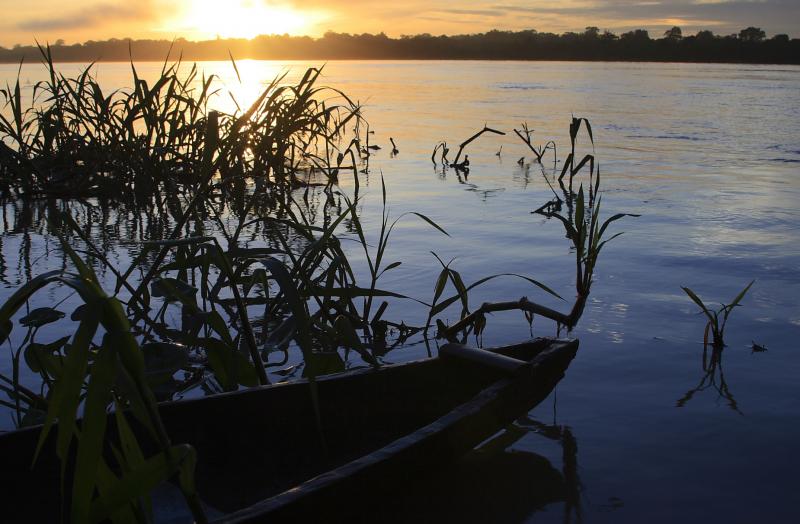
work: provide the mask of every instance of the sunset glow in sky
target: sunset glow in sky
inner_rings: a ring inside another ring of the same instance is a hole
[[[729,34],[751,25],[762,27],[769,34],[786,33],[793,37],[800,36],[800,0],[678,0],[674,1],[614,0],[493,0],[312,0],[72,0],[32,0],[24,3],[17,0],[0,0],[4,15],[0,24],[0,45],[29,44],[35,39],[52,42],[62,38],[69,43],[125,37],[169,39],[180,37],[194,40],[233,37],[251,38],[259,34],[284,34],[320,36],[326,31],[386,33],[390,36],[421,33],[444,34],[483,32],[494,28],[510,30],[531,29],[550,32],[580,31],[588,25],[619,32],[637,28],[647,28],[655,36],[674,25],[682,26],[685,35],[704,28],[719,34]]]
[[[286,33],[293,34],[303,34],[308,32],[317,16],[311,12],[307,13],[287,5],[273,4],[256,0],[230,0],[223,2],[216,0],[194,0],[178,9],[173,16],[162,18],[163,29],[177,31],[183,36],[193,39],[202,39],[219,37],[226,38],[235,37],[252,38],[260,34]]]

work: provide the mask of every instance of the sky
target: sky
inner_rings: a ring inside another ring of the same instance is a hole
[[[392,37],[417,33],[450,34],[483,32],[492,29],[510,30],[533,29],[544,32],[582,31],[588,25],[619,32],[637,28],[648,29],[654,37],[676,24],[687,35],[706,28],[718,34],[730,34],[750,25],[763,28],[769,36],[780,33],[800,38],[800,0],[684,0],[666,1],[644,0],[320,0],[74,0],[67,2],[63,0],[0,0],[3,16],[0,22],[0,46],[35,43],[33,39],[53,43],[60,39],[70,43],[112,38],[209,39],[217,37],[250,37],[270,33],[319,36],[328,31],[356,33],[385,33]]]

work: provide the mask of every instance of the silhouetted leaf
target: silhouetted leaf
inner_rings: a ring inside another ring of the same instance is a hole
[[[217,339],[204,338],[198,340],[198,344],[206,350],[209,364],[217,379],[226,390],[235,390],[239,384],[248,387],[253,387],[259,384],[258,376],[252,363],[241,352]]]
[[[46,412],[39,409],[33,408],[32,407],[27,410],[22,418],[20,426],[22,428],[30,427],[40,425],[45,421],[46,417]]]
[[[6,319],[0,323],[0,343],[3,343],[7,339],[11,332],[13,328],[13,321]]]
[[[111,397],[111,389],[113,385],[115,372],[116,350],[112,347],[104,344],[92,366],[85,404],[83,421],[73,477],[71,514],[73,522],[87,522],[89,518],[91,503],[96,484],[96,473],[102,452],[107,423],[106,410]]]
[[[737,306],[741,300],[742,300],[753,284],[754,284],[755,280],[752,280],[734,299],[729,305],[730,308]]]
[[[709,321],[714,322],[714,318],[709,310],[702,301],[692,290],[687,287],[682,287],[686,294],[700,307],[704,314],[708,317]]]
[[[334,322],[334,326],[337,336],[344,346],[358,350],[362,350],[363,346],[356,332],[348,318],[343,315],[338,315]]]
[[[86,522],[102,522],[131,501],[148,494],[154,488],[174,475],[179,469],[182,463],[188,459],[193,464],[195,459],[193,457],[195,452],[189,444],[180,444],[172,447],[149,458],[139,467],[132,471],[125,473],[114,485],[107,489],[105,494],[97,498],[91,505],[90,511],[86,515]]]
[[[85,303],[80,305],[74,310],[70,316],[71,321],[79,321],[83,320],[85,313],[87,309],[87,305]]]
[[[624,217],[639,217],[642,215],[636,214],[624,213],[620,213],[614,215],[606,220],[601,227],[599,231],[599,237],[602,237],[605,231],[609,225],[615,221],[620,219]]]
[[[52,391],[47,414],[38,442],[34,462],[38,456],[49,432],[56,420],[59,420],[56,449],[61,462],[63,476],[65,469],[68,449],[73,436],[73,427],[81,397],[81,389],[86,373],[90,345],[99,324],[100,313],[96,303],[90,303],[72,340],[70,350],[65,358],[60,380],[56,382]]]
[[[362,288],[355,286],[349,286],[345,288],[327,288],[319,286],[315,286],[312,291],[316,296],[325,297],[336,297],[352,299],[358,297],[381,297],[410,298],[404,295],[386,290]]]
[[[414,212],[409,213],[414,215],[424,220],[430,225],[439,231],[447,236],[451,236],[444,229],[431,219],[424,215],[420,213]]]
[[[182,301],[189,300],[196,295],[198,289],[180,280],[173,278],[158,278],[153,280],[151,287],[151,293],[153,297],[161,298],[162,297],[169,301]]]
[[[64,312],[48,307],[41,307],[33,310],[27,315],[20,319],[20,324],[27,327],[33,327],[37,328],[59,320],[65,316]]]
[[[31,343],[25,348],[24,353],[25,362],[31,370],[36,373],[40,373],[45,370],[49,376],[55,378],[59,378],[61,367],[61,357],[55,355],[66,343],[70,337],[64,337],[48,344]]]

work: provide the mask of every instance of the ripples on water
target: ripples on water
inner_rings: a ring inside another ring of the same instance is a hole
[[[581,351],[558,389],[557,424],[571,428],[583,491],[579,498],[585,520],[593,522],[688,521],[739,522],[786,521],[795,511],[792,502],[800,460],[795,447],[800,431],[800,356],[796,342],[800,334],[800,179],[800,68],[675,64],[459,62],[331,62],[325,67],[326,81],[364,103],[377,142],[385,147],[393,136],[401,154],[389,159],[387,146],[373,158],[362,213],[366,227],[377,228],[379,217],[378,176],[384,174],[393,215],[412,209],[429,215],[453,235],[445,240],[410,222],[397,228],[389,256],[405,261],[383,285],[424,300],[429,298],[438,269],[430,250],[454,262],[468,282],[490,273],[511,272],[530,274],[571,298],[573,276],[568,243],[560,226],[529,213],[552,196],[536,166],[517,166],[526,149],[514,136],[480,138],[468,148],[472,170],[467,179],[433,170],[429,152],[441,139],[455,145],[485,124],[506,131],[526,120],[535,131],[534,143],[555,139],[564,158],[570,114],[591,119],[604,186],[604,213],[633,212],[643,217],[614,224],[627,234],[608,245],[601,258],[591,300],[575,333],[581,340]],[[62,266],[62,255],[35,213],[4,205],[0,270],[3,298],[33,274]],[[712,388],[697,392],[681,409],[675,403],[702,379],[702,319],[679,287],[686,284],[702,296],[727,301],[753,277],[756,286],[733,315],[726,336],[724,378],[741,414]],[[284,66],[298,76],[308,64],[243,62],[239,67],[244,83],[240,86],[229,63],[204,63],[205,70],[219,74],[243,104]],[[113,215],[96,234],[111,257],[122,266],[135,255],[121,240],[159,234],[127,226],[136,222]],[[487,344],[511,342],[528,336],[528,327],[519,313],[493,315],[484,337]],[[512,445],[512,452],[543,454],[560,470],[564,449],[532,431]],[[559,307],[516,281],[499,281],[474,295],[473,302],[528,296]],[[130,83],[125,64],[99,64],[100,78],[112,88]],[[562,511],[557,504],[531,518],[537,522],[562,521]],[[394,361],[424,356],[420,345],[391,353]],[[424,314],[410,303],[400,307],[400,315],[413,323]],[[552,420],[554,398],[531,414],[538,419]],[[34,83],[44,71],[26,65],[22,78]],[[553,327],[537,320],[535,334],[553,335]],[[160,64],[142,66],[139,74],[156,76]],[[750,353],[752,340],[769,347],[767,353]],[[10,78],[17,68],[3,65],[0,76]],[[497,474],[519,475],[509,468]]]

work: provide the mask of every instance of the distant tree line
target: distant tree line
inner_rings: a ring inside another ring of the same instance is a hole
[[[781,33],[768,39],[761,28],[749,27],[736,34],[721,36],[706,30],[686,37],[678,26],[669,29],[659,38],[652,38],[646,30],[639,29],[619,34],[588,26],[584,32],[557,34],[527,30],[514,32],[495,30],[478,34],[452,36],[423,34],[391,38],[383,34],[353,34],[328,32],[322,38],[282,35],[264,35],[251,39],[222,39],[202,41],[114,39],[67,45],[61,40],[50,45],[55,61],[87,62],[91,61],[164,60],[170,50],[173,58],[180,56],[189,61],[228,60],[230,52],[236,59],[431,59],[657,61],[800,64],[800,40]],[[10,49],[0,47],[0,63],[39,60],[40,54],[35,45],[24,46],[18,45]]]

